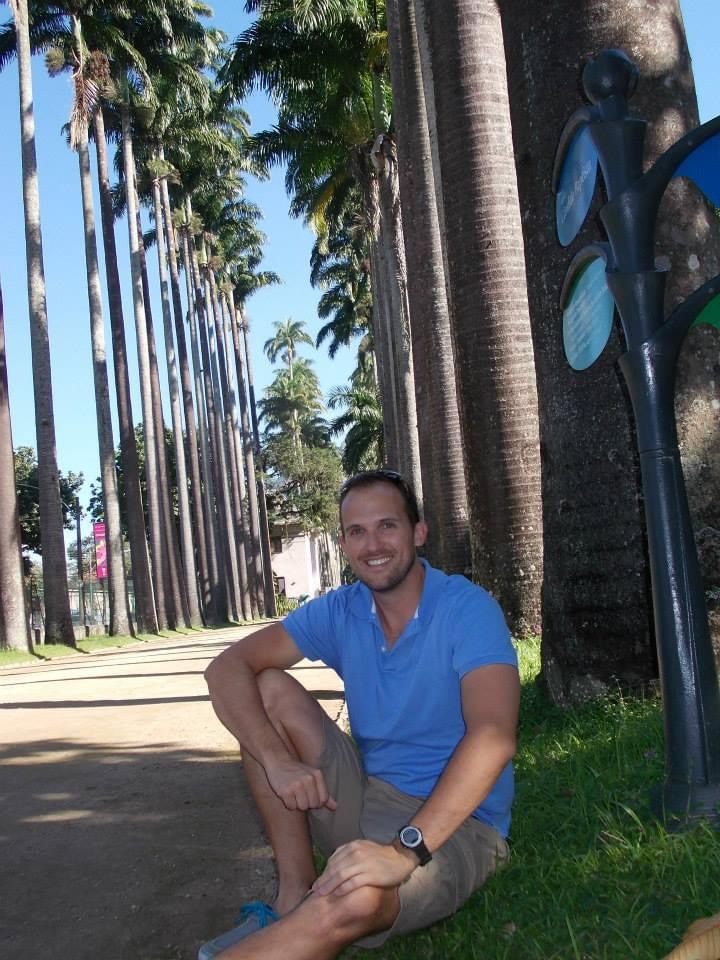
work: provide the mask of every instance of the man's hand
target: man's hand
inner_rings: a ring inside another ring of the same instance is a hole
[[[266,773],[270,786],[288,809],[305,811],[325,807],[333,812],[337,806],[336,801],[329,794],[323,774],[320,770],[294,759],[289,758],[277,761],[266,767]]]
[[[313,885],[313,891],[321,895],[333,894],[342,896],[362,886],[368,885],[385,888],[397,887],[409,877],[418,864],[417,857],[411,852],[400,852],[392,845],[385,845],[366,840],[355,840],[338,848],[328,860],[325,870]]]

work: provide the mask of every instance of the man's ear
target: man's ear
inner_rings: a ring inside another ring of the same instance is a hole
[[[419,521],[414,528],[414,544],[417,548],[423,546],[426,542],[428,530],[427,524],[423,521]]]
[[[338,542],[342,550],[347,557],[346,543],[343,531],[341,526],[338,532]]]

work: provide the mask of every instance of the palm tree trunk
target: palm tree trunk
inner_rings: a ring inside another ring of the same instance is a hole
[[[117,401],[122,471],[135,603],[135,621],[138,632],[157,633],[158,628],[146,535],[132,407],[123,313],[114,229],[103,114],[100,107],[93,116],[108,300],[113,348],[114,376]]]
[[[245,545],[242,500],[239,481],[227,384],[226,366],[220,333],[221,325],[214,276],[209,266],[205,268],[205,295],[208,341],[215,408],[218,414],[225,467],[224,475],[229,482],[228,499],[228,517],[234,539],[237,564],[237,578],[239,589],[239,597],[243,619],[252,620],[252,612]]]
[[[446,223],[449,276],[452,290],[452,322],[458,380],[458,400],[465,442],[474,575],[496,595],[515,629],[536,628],[539,622],[542,560],[540,469],[535,371],[527,301],[522,230],[515,175],[500,21],[496,0],[416,0],[416,10],[425,10],[417,19],[427,32],[441,169],[441,186]]]
[[[0,288],[0,649],[13,649],[32,652],[28,613],[26,608],[18,505],[16,492],[12,435],[9,403],[2,292]]]
[[[167,180],[164,176],[160,182],[163,211],[165,221],[176,339],[186,430],[194,529],[199,575],[199,586],[202,608],[207,616],[207,608],[210,603],[210,589],[200,466],[197,433],[181,300],[175,234]],[[193,303],[189,300],[190,310]]]
[[[395,362],[399,423],[403,456],[403,472],[412,485],[420,505],[423,498],[419,448],[414,369],[410,329],[411,324],[407,294],[405,257],[397,171],[397,161],[393,143],[387,135],[378,137],[371,152],[371,159],[377,175],[380,218],[378,242],[383,248],[386,268],[385,281],[391,303],[390,326]]]
[[[170,296],[168,287],[165,236],[159,178],[154,178],[152,186],[156,232],[161,299],[171,411],[175,449],[179,520],[182,555],[182,572],[184,580],[184,595],[187,601],[188,625],[196,627],[203,625],[199,606],[187,476],[185,450],[180,403],[177,367],[170,309]],[[171,222],[168,230],[173,230]]]
[[[218,541],[220,562],[223,573],[225,589],[233,619],[240,620],[242,612],[237,565],[237,556],[233,520],[227,481],[227,471],[222,422],[222,411],[218,410],[215,399],[207,331],[207,310],[196,250],[191,237],[189,244],[194,283],[205,402],[207,412],[209,436],[212,446],[211,452],[218,521]]]
[[[423,80],[412,4],[391,0],[386,4],[397,145],[404,243],[407,266],[407,289],[411,315],[412,352],[415,369],[415,392],[425,515],[430,530],[425,555],[435,565],[450,573],[464,573],[470,570],[469,526],[463,450],[456,394],[454,359],[442,245],[437,208]]]
[[[15,21],[17,41],[22,157],[28,299],[29,306],[38,470],[40,528],[42,545],[45,616],[45,642],[76,645],[70,610],[54,421],[51,368],[35,140],[28,13],[27,0],[11,0],[11,7]]]
[[[209,597],[205,607],[206,622],[217,624],[229,621],[228,598],[221,568],[219,520],[215,505],[214,482],[214,468],[209,439],[197,319],[201,307],[197,306],[189,241],[189,229],[186,225],[182,231],[183,255],[188,305],[188,316],[191,340],[191,349],[198,420],[198,429],[202,458],[201,462],[203,510],[208,567]]]
[[[107,547],[109,610],[109,635],[132,635],[124,567],[123,545],[118,494],[105,342],[104,324],[97,247],[88,143],[87,126],[82,121],[79,132],[78,153],[85,241],[85,251],[98,439],[101,473],[101,483]],[[79,49],[82,43],[77,18],[73,17],[73,24],[77,32],[76,40]]]
[[[161,509],[163,545],[166,568],[166,607],[169,626],[174,629],[179,625],[181,617],[186,626],[190,625],[188,605],[181,576],[181,564],[178,545],[174,511],[171,501],[172,480],[167,459],[165,428],[157,353],[152,313],[146,257],[141,228],[140,214],[138,208],[138,239],[147,331],[148,352],[152,392],[152,402],[155,430],[159,493]]]
[[[230,314],[227,291],[223,291],[219,303],[222,322],[221,331],[222,352],[226,371],[225,375],[228,386],[228,395],[231,418],[233,448],[243,509],[242,514],[243,534],[250,601],[253,620],[260,616],[262,584],[262,569],[256,563],[260,556],[259,547],[253,535],[248,487],[255,481],[246,475],[240,417],[236,388],[233,377],[233,366],[230,359],[233,351],[229,338]]]
[[[255,466],[247,399],[247,393],[238,324],[235,309],[231,301],[228,306],[236,374],[240,413],[240,428],[242,444],[242,450],[247,478],[248,510],[250,521],[250,539],[252,546],[252,560],[258,592],[259,613],[262,617],[265,613],[265,605],[263,601],[264,589],[260,593],[260,586],[264,583],[263,572],[262,542]]]
[[[274,586],[268,516],[257,415],[252,367],[252,355],[249,342],[249,321],[243,313],[242,325],[245,353],[245,360],[247,372],[247,382],[249,409],[251,420],[253,443],[255,457],[260,460],[260,469],[257,473],[258,491],[258,504],[261,544],[263,560],[263,569],[265,600],[265,612],[268,617],[277,617],[277,604]]]

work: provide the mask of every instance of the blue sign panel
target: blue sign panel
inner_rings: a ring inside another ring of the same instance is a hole
[[[608,288],[605,275],[606,267],[604,259],[596,258],[583,267],[576,278],[563,314],[563,340],[566,357],[574,370],[583,370],[592,365],[602,352],[608,340],[611,331],[614,313],[614,299]]]
[[[703,143],[689,154],[676,170],[673,176],[685,176],[692,180],[714,206],[720,206],[720,132]]]
[[[598,155],[590,135],[590,128],[586,125],[580,129],[571,142],[563,162],[556,195],[556,222],[558,238],[561,245],[568,246],[577,235],[587,215],[593,196],[597,173]]]

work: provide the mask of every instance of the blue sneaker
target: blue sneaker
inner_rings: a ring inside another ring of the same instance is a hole
[[[253,901],[241,907],[240,914],[236,919],[233,929],[202,945],[198,954],[198,960],[211,960],[230,947],[259,930],[268,926],[279,919],[277,913],[266,903],[259,901]]]

